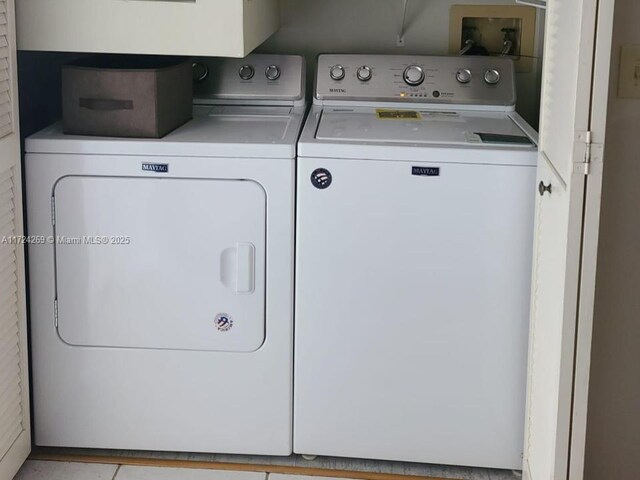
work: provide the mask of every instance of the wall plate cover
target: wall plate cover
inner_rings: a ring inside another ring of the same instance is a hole
[[[490,55],[499,55],[502,49],[503,28],[516,28],[518,55],[510,56],[514,61],[516,72],[530,72],[533,67],[534,46],[535,42],[536,8],[526,6],[498,5],[452,5],[450,12],[450,26],[449,49],[450,54],[457,55],[464,45],[463,30],[469,27],[477,29],[477,34],[481,39],[479,43],[489,50]]]
[[[623,45],[621,51],[619,72],[618,95],[619,98],[640,98],[640,45]]]

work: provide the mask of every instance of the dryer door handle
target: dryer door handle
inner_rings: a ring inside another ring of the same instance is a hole
[[[255,248],[253,244],[249,243],[238,243],[236,246],[236,273],[236,293],[241,294],[249,294],[253,293],[255,285]]]
[[[252,294],[255,289],[255,247],[252,243],[246,242],[238,242],[235,247],[227,248],[221,253],[220,264],[220,280],[226,287],[232,289],[238,294]]]

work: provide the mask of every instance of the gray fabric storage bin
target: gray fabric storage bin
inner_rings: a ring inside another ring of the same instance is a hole
[[[183,58],[107,55],[101,55],[82,59],[62,68],[62,94],[63,130],[67,134],[104,136],[160,138],[191,119],[193,94],[192,77],[192,62]]]

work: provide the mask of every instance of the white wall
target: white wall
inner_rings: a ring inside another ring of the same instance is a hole
[[[588,416],[585,473],[584,480],[618,479],[623,480],[640,479],[640,213],[640,99],[617,99],[618,72],[620,57],[620,47],[625,44],[640,44],[640,3],[636,0],[616,0],[614,26],[610,95],[605,144],[603,193],[598,261]]]
[[[367,53],[396,54],[422,54],[443,55],[448,54],[449,30],[449,12],[451,5],[460,4],[514,5],[514,0],[457,0],[409,0],[404,48],[395,46],[401,18],[403,0],[280,0],[281,28],[257,50],[272,53],[295,53],[306,55],[311,81],[316,57],[319,53]],[[537,126],[538,120],[540,81],[540,61],[534,61],[534,70],[530,73],[518,75],[518,111],[531,123]],[[542,53],[542,35],[538,34],[536,52]],[[543,25],[543,15],[540,14],[537,31],[541,33]]]

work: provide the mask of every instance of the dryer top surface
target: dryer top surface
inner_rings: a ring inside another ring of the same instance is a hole
[[[219,105],[217,106],[195,106],[192,120],[160,139],[101,137],[67,135],[63,133],[61,124],[56,124],[28,138],[26,144],[26,153],[133,155],[225,157],[238,158],[294,158],[296,144],[304,113],[304,107],[276,106],[261,106]]]

